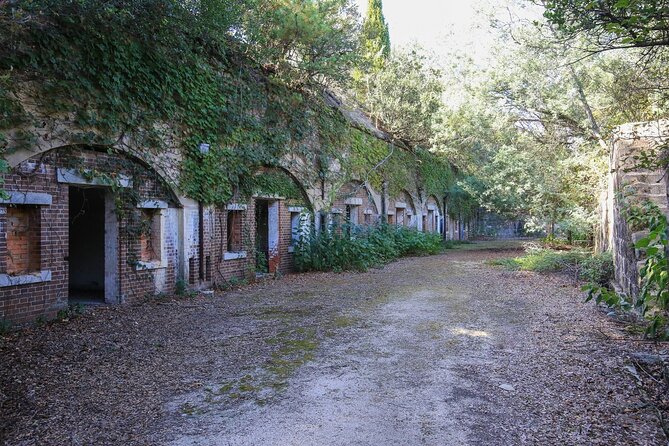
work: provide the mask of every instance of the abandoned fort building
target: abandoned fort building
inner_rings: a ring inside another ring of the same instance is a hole
[[[179,170],[165,165],[168,158],[172,166],[181,162],[178,155],[151,156],[123,141],[117,144],[82,144],[69,139],[68,121],[45,117],[43,126],[34,130],[36,141],[7,154],[9,170],[4,176],[5,195],[0,204],[0,319],[19,324],[50,317],[73,302],[118,304],[158,293],[171,293],[180,288],[202,289],[223,284],[232,278],[253,277],[259,273],[287,273],[293,270],[293,250],[297,238],[311,230],[322,231],[337,223],[356,225],[374,225],[381,221],[425,231],[442,233],[447,240],[467,238],[467,223],[456,215],[449,217],[446,193],[426,193],[414,162],[404,166],[411,181],[400,186],[385,181],[375,188],[370,181],[345,172],[335,161],[328,168],[332,174],[324,180],[301,154],[286,155],[279,165],[257,169],[255,177],[265,181],[286,183],[285,192],[265,191],[260,187],[245,191],[240,187],[226,205],[206,206],[186,197],[174,186]],[[347,117],[352,125],[376,141],[388,145],[399,143],[373,125],[369,119],[358,113]]]

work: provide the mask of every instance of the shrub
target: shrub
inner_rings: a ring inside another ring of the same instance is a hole
[[[579,265],[579,277],[582,279],[594,284],[602,286],[607,286],[613,280],[614,274],[613,258],[611,253],[607,252],[605,253],[595,254],[582,260]]]
[[[591,258],[591,254],[586,250],[580,250],[560,251],[551,249],[547,249],[536,245],[528,245],[526,248],[526,254],[515,258],[510,258],[493,260],[491,263],[495,265],[502,266],[510,270],[519,270],[541,272],[554,272],[570,270],[581,270],[582,266],[582,262],[586,262]],[[596,267],[592,264],[592,268]]]
[[[370,227],[362,227],[345,225],[333,227],[328,231],[323,231],[317,234],[313,232],[307,236],[302,237],[295,247],[295,266],[300,271],[338,271],[351,270],[364,271],[370,268],[382,265],[400,257],[436,254],[442,250],[442,240],[439,234],[424,233],[411,229],[389,225],[382,225]]]

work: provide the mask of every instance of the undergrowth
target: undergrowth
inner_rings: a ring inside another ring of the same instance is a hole
[[[541,245],[531,244],[526,246],[526,254],[513,258],[506,258],[491,260],[490,264],[501,266],[509,270],[518,271],[516,270],[542,272],[568,272],[572,273],[582,280],[603,285],[608,284],[613,277],[613,262],[610,253],[594,254],[589,250],[581,248],[566,249],[562,247],[558,250]]]
[[[295,249],[295,265],[299,271],[338,271],[351,270],[364,271],[370,268],[380,266],[400,257],[438,254],[444,247],[440,234],[425,233],[412,229],[390,225],[382,225],[370,227],[349,226],[343,225],[317,234],[313,232],[307,236],[301,238]]]

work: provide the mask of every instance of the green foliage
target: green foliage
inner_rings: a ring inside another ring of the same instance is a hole
[[[175,150],[166,143],[176,136],[184,159],[179,187],[189,196],[208,205],[228,202],[239,179],[252,174],[259,166],[276,165],[283,154],[301,145],[316,124],[325,126],[323,133],[336,133],[342,119],[310,119],[313,113],[326,109],[320,96],[322,85],[345,80],[356,57],[357,19],[349,0],[273,1],[268,2],[212,0],[197,2],[197,6],[174,0],[118,1],[101,8],[98,1],[62,2],[51,0],[25,1],[0,6],[0,119],[0,129],[13,127],[27,115],[13,97],[31,81],[38,110],[45,114],[71,114],[80,132],[69,139],[84,143],[113,144],[120,134],[148,152],[147,157]],[[18,148],[22,140],[30,141],[30,135],[20,138],[17,132],[0,137],[0,143],[8,150]],[[212,149],[204,156],[198,150],[199,143],[209,143]],[[326,143],[322,151],[336,151]],[[317,113],[332,118],[333,113]]]
[[[562,271],[568,269],[577,269],[580,263],[584,261],[590,257],[590,253],[583,250],[559,251],[543,248],[531,248],[525,255],[510,259],[503,259],[492,261],[492,264],[503,266],[511,270],[517,270],[541,272],[553,272]]]
[[[56,317],[56,321],[68,321],[76,318],[80,316],[84,313],[85,308],[82,304],[78,303],[79,304],[74,304],[67,307],[58,311]]]
[[[635,248],[645,254],[645,260],[640,271],[641,289],[635,305],[649,322],[648,334],[669,340],[669,277],[667,253],[667,220],[663,212],[654,203],[646,203],[641,206],[632,208],[629,213],[628,220],[632,225],[643,225],[648,228],[649,234],[635,243]]]
[[[669,31],[669,3],[665,0],[605,0],[601,1],[583,0],[549,0],[544,3],[546,9],[544,15],[552,23],[569,36],[584,33],[588,34],[594,47],[600,49],[639,47],[668,46],[669,42],[666,35]]]
[[[390,42],[389,30],[383,14],[382,0],[369,0],[367,12],[364,21],[361,35],[363,56],[368,64],[375,70],[379,70],[383,68],[385,62],[390,56],[391,47]]]
[[[365,81],[365,91],[362,95],[361,101],[373,117],[379,119],[385,128],[400,139],[413,145],[427,145],[431,140],[434,126],[437,122],[442,104],[443,85],[440,71],[435,64],[421,48],[415,47],[396,51],[385,63],[383,69],[370,73]]]
[[[605,252],[603,253],[596,253],[589,257],[582,259],[579,264],[579,277],[584,280],[592,284],[596,284],[600,286],[609,286],[614,278],[614,271],[613,258],[611,252]]]
[[[640,205],[629,208],[627,215],[628,222],[636,228],[648,228],[648,234],[637,241],[634,247],[645,255],[643,265],[639,271],[641,286],[639,295],[633,303],[625,296],[619,294],[600,283],[592,283],[584,287],[588,294],[587,300],[593,300],[624,311],[636,309],[647,322],[646,332],[648,336],[665,340],[669,339],[669,275],[667,259],[667,234],[668,224],[664,213],[654,204],[649,201]]]
[[[240,186],[240,190],[243,196],[249,197],[255,194],[266,196],[278,196],[293,201],[299,201],[304,204],[306,201],[303,190],[290,175],[283,171],[274,169],[275,170],[265,170],[255,175],[243,178]]]
[[[11,322],[5,319],[0,319],[0,336],[6,334],[10,332],[12,328],[12,326]]]
[[[347,83],[351,70],[359,63],[359,17],[354,2],[345,0],[247,0],[248,6],[244,12],[241,31],[248,50],[254,59],[288,85],[301,87],[316,84]]]
[[[178,296],[184,296],[186,293],[188,289],[188,285],[186,281],[182,279],[180,279],[176,281],[175,288],[175,294]]]
[[[417,148],[415,152],[417,158],[419,173],[426,195],[435,195],[437,198],[443,196],[445,191],[455,182],[455,175],[452,165],[442,158],[422,148]]]
[[[347,163],[346,167],[353,177],[367,181],[374,188],[378,191],[385,179],[383,165],[389,156],[392,156],[391,151],[400,150],[392,147],[386,142],[374,137],[367,133],[357,129],[351,129],[350,156],[344,161]]]
[[[338,271],[351,270],[364,271],[373,267],[377,267],[403,256],[410,256],[436,254],[442,250],[441,238],[439,234],[422,233],[411,229],[389,225],[382,225],[373,227],[334,227],[318,234],[312,233],[301,237],[295,248],[295,263],[299,271]]]

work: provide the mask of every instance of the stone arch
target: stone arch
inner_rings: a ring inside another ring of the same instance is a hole
[[[414,198],[407,190],[403,189],[395,198],[393,201],[393,206],[388,208],[388,215],[389,223],[407,227],[418,227],[418,216]]]
[[[331,212],[336,213],[342,213],[349,222],[355,224],[359,224],[370,225],[378,222],[380,217],[380,197],[372,189],[368,184],[358,180],[352,179],[343,184],[338,190],[334,199]]]
[[[312,212],[314,208],[313,198],[301,181],[297,177],[294,172],[283,166],[264,166],[254,172],[253,179],[265,175],[279,177],[284,176],[287,180],[291,181],[293,186],[295,186],[294,191],[290,191],[289,196],[281,196],[281,193],[271,189],[272,182],[278,178],[270,179],[264,185],[262,180],[253,183],[261,188],[264,186],[271,186],[268,190],[261,190],[245,191],[253,195],[257,194],[264,195],[277,195],[286,200],[288,204],[300,205],[304,205]]]
[[[425,208],[422,217],[422,228],[424,232],[429,232],[438,233],[442,232],[442,219],[443,215],[439,201],[435,195],[429,195],[425,203]]]

